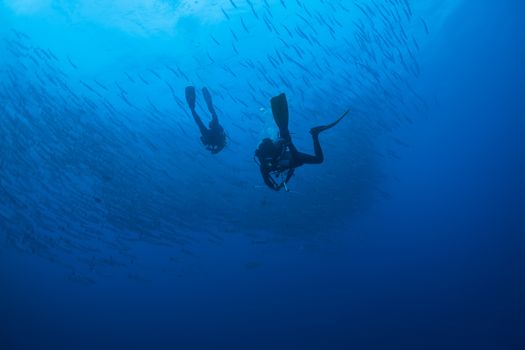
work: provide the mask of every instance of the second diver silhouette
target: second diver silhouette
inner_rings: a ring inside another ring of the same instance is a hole
[[[192,85],[185,88],[185,96],[193,117],[200,130],[201,136],[201,141],[212,154],[217,154],[226,146],[226,135],[223,128],[220,124],[212,101],[211,95],[207,88],[203,88],[202,91],[207,107],[212,116],[212,119],[209,124],[209,128],[206,127],[195,110],[195,100],[196,98],[195,89]]]
[[[299,152],[292,142],[288,127],[288,106],[285,94],[283,93],[271,99],[271,104],[273,117],[279,129],[279,137],[276,141],[269,138],[263,139],[255,152],[263,179],[266,185],[271,189],[277,191],[283,188],[288,191],[287,184],[293,175],[296,168],[306,164],[320,164],[324,161],[324,157],[319,140],[319,133],[335,126],[346,116],[349,111],[345,111],[337,120],[330,124],[321,126],[313,127],[310,131],[313,141],[315,155],[311,155]],[[280,177],[286,173],[284,180],[279,183],[276,179]]]

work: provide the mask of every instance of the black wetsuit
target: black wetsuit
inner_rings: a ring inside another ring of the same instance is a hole
[[[270,188],[277,191],[279,190],[290,180],[294,173],[295,168],[299,167],[305,164],[321,164],[324,160],[324,155],[319,140],[319,135],[317,134],[312,135],[315,155],[308,154],[298,151],[290,138],[277,141],[284,143],[281,155],[274,159],[274,162],[270,163],[261,163],[260,168],[261,174],[266,185]],[[280,175],[286,173],[286,177],[283,183],[278,184],[273,177],[272,174]]]
[[[210,93],[206,88],[203,88],[203,93],[207,107],[213,117],[209,124],[209,128],[206,127],[197,113],[195,109],[195,91],[193,87],[190,86],[186,88],[186,98],[193,117],[200,130],[201,136],[201,141],[212,154],[215,154],[221,151],[226,145],[226,135],[223,128],[219,122],[218,117],[213,105]]]
[[[272,189],[278,191],[287,184],[293,175],[295,168],[299,167],[305,164],[321,164],[324,160],[324,155],[319,140],[319,131],[313,131],[318,128],[311,129],[315,155],[311,155],[298,151],[292,141],[288,128],[288,108],[285,95],[282,94],[272,99],[272,111],[279,129],[279,133],[280,139],[275,143],[277,151],[271,156],[269,161],[260,161],[260,168],[261,174],[266,185]],[[286,176],[284,181],[278,184],[272,175],[273,174],[280,176],[286,172]]]
[[[195,121],[198,126],[201,133],[201,140],[208,150],[209,150],[213,153],[217,153],[223,149],[225,145],[225,137],[224,130],[219,123],[217,116],[213,109],[212,115],[212,119],[209,124],[209,128],[206,127],[199,116],[196,112],[194,108],[190,110]]]

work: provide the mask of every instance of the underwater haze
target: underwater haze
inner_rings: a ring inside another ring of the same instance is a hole
[[[179,0],[0,0],[0,349],[525,349],[525,88],[525,3],[519,0]],[[264,184],[254,153],[263,138],[278,136],[269,99],[286,92],[290,114],[289,127],[295,144],[302,152],[314,153],[309,128],[329,123],[349,109],[348,117],[320,135],[325,162],[298,168],[284,191],[272,191]],[[205,149],[185,98],[185,86],[197,87],[197,111],[206,125],[211,119],[200,89],[209,88],[228,145],[216,155]]]

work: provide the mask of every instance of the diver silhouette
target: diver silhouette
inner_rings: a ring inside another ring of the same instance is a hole
[[[212,119],[209,124],[209,128],[206,127],[195,110],[195,100],[196,98],[195,89],[192,85],[185,88],[185,96],[193,117],[200,130],[201,136],[200,138],[202,142],[212,154],[217,154],[226,146],[226,135],[223,128],[220,124],[214,107],[212,101],[211,95],[207,88],[203,88],[202,91],[207,107],[212,116]]]
[[[277,191],[284,187],[287,192],[288,190],[287,184],[293,175],[296,168],[306,164],[321,164],[324,160],[324,155],[319,140],[319,134],[323,131],[330,129],[339,123],[347,114],[348,110],[341,115],[337,120],[330,124],[321,126],[313,127],[310,131],[313,140],[314,150],[314,155],[311,155],[299,152],[293,143],[288,128],[288,106],[286,97],[283,93],[271,99],[271,104],[273,117],[279,129],[279,137],[276,141],[269,138],[263,139],[255,152],[263,179],[266,185],[271,189]],[[279,183],[276,179],[280,177],[286,172],[284,180]]]

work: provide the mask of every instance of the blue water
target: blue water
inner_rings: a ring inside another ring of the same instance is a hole
[[[525,69],[524,5],[521,1],[401,0],[329,0],[105,1],[3,0],[0,4],[0,349],[519,349],[525,348],[525,264],[524,260],[525,206]],[[320,136],[325,155],[324,164],[302,166],[288,185],[290,191],[274,192],[265,187],[252,154],[262,138],[276,136],[269,100],[281,92],[287,93],[293,142],[304,152],[313,152],[309,128],[331,121],[349,107],[349,117]],[[205,150],[184,99],[184,87],[196,85],[198,110],[206,124],[209,118],[199,89],[208,86],[228,137],[228,146],[215,156]]]

